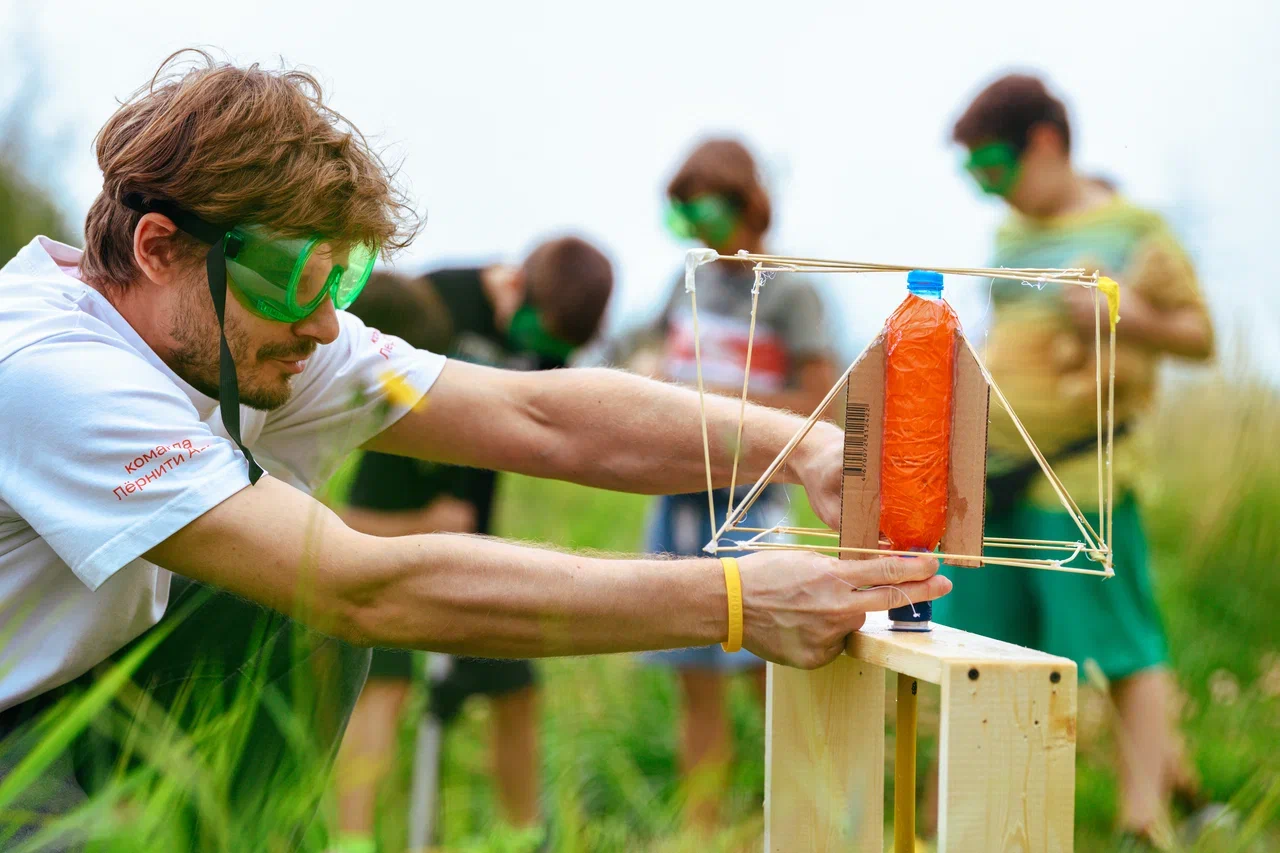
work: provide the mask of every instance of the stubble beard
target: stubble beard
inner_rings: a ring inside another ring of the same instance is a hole
[[[170,353],[170,368],[201,394],[220,401],[220,345],[216,320],[206,295],[194,294],[198,300],[185,299],[171,330],[171,335],[177,345]],[[256,355],[251,353],[251,345],[247,333],[231,316],[224,323],[224,333],[236,367],[240,403],[255,409],[268,411],[280,408],[288,401],[292,393],[290,377],[255,377],[251,371],[261,363],[263,352],[273,347],[265,347]],[[210,315],[207,322],[201,318],[206,313]]]

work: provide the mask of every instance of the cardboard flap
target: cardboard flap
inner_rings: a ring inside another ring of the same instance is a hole
[[[939,545],[944,553],[982,555],[985,512],[985,487],[990,395],[990,388],[970,348],[961,334],[957,341],[952,424],[946,529]],[[979,567],[981,563],[975,560],[950,560],[949,564],[964,567]]]
[[[840,547],[879,548],[879,539],[881,454],[883,437],[885,370],[885,351],[883,338],[877,338],[860,357],[850,375],[847,391]],[[875,555],[840,553],[844,559],[866,559]]]

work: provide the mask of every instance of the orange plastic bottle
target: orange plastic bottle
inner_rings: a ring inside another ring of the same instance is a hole
[[[941,298],[943,280],[940,273],[916,270],[907,275],[909,295],[890,318],[884,330],[886,359],[884,430],[881,466],[881,505],[880,530],[893,550],[932,552],[944,533],[947,507],[956,346],[960,324],[953,310]],[[889,614],[897,630],[928,630],[932,612],[928,602],[892,608]]]

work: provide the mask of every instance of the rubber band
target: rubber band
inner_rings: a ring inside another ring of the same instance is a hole
[[[720,557],[724,571],[728,604],[728,633],[727,640],[721,644],[723,650],[729,654],[741,650],[743,637],[743,605],[740,573],[736,558]]]

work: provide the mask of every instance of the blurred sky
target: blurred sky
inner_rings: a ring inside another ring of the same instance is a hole
[[[1001,208],[981,198],[958,169],[958,151],[946,141],[951,122],[971,96],[996,73],[1013,68],[1039,70],[1069,102],[1079,167],[1113,177],[1130,196],[1165,213],[1194,254],[1229,350],[1238,329],[1251,364],[1280,379],[1280,292],[1273,269],[1280,179],[1280,61],[1273,50],[1280,32],[1280,5],[1270,0],[1189,5],[1180,11],[1146,2],[827,3],[729,2],[326,2],[28,2],[0,0],[0,27],[12,42],[0,59],[0,104],[33,78],[43,87],[29,112],[36,176],[58,194],[77,226],[100,185],[90,141],[117,103],[146,81],[167,53],[188,45],[214,46],[238,61],[307,66],[327,87],[333,104],[403,163],[403,176],[429,223],[418,243],[397,262],[407,272],[439,263],[518,257],[541,236],[569,229],[600,241],[618,264],[621,289],[610,320],[612,329],[632,325],[657,309],[685,251],[662,228],[662,188],[681,156],[705,132],[742,135],[759,153],[775,195],[774,252],[919,265],[983,264]],[[900,280],[826,277],[821,283],[843,309],[839,329],[846,355],[853,355],[901,297]],[[987,298],[983,284],[970,278],[948,286],[971,331],[980,324]]]

